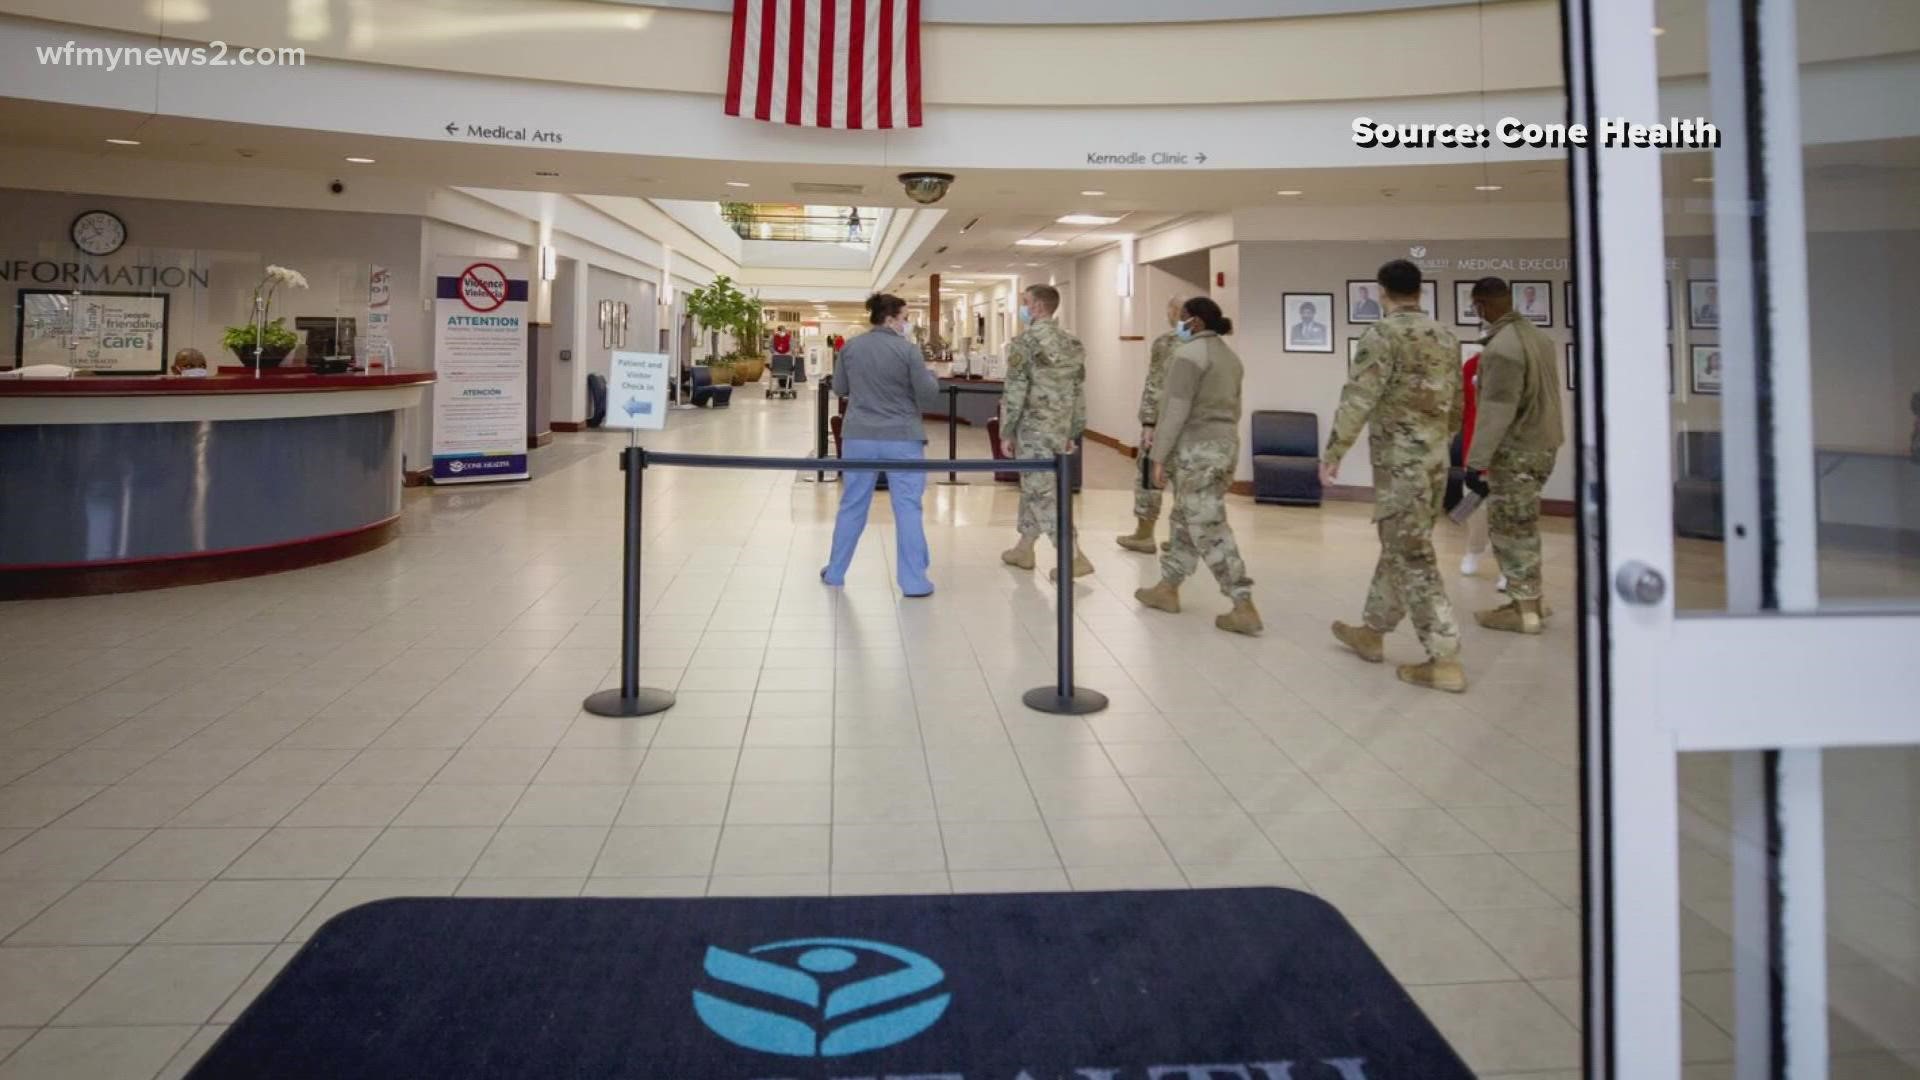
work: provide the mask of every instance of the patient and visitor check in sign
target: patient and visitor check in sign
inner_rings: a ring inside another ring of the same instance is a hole
[[[663,353],[615,351],[611,354],[608,385],[608,406],[605,426],[612,428],[650,430],[664,430],[666,416],[669,357]]]

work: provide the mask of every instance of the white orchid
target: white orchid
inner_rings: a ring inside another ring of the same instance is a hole
[[[277,285],[284,285],[296,288],[305,289],[309,287],[308,282],[300,272],[282,266],[270,264],[266,269],[266,279]]]

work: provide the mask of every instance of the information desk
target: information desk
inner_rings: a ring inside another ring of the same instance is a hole
[[[93,377],[0,380],[0,599],[119,592],[258,574],[336,559],[380,546],[397,535],[402,481],[401,412],[419,405],[434,375],[420,372],[331,376]]]

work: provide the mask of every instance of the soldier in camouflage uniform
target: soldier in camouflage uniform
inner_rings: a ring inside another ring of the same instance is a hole
[[[1084,346],[1055,321],[1060,293],[1048,285],[1034,285],[1023,291],[1021,317],[1029,326],[1010,343],[1002,407],[1002,429],[1010,457],[1052,460],[1059,452],[1071,452],[1086,428]],[[1054,472],[1020,473],[1019,542],[1001,555],[1003,562],[1026,570],[1035,567],[1034,543],[1043,532],[1057,544],[1074,542],[1073,577],[1090,575],[1095,568],[1079,549],[1076,536],[1067,541],[1057,535],[1058,493]]]
[[[1135,533],[1115,538],[1122,548],[1145,554],[1155,553],[1154,533],[1163,505],[1162,490],[1153,483],[1148,457],[1155,441],[1167,371],[1175,350],[1182,342],[1176,330],[1183,318],[1184,298],[1176,297],[1168,302],[1168,322],[1172,328],[1154,340],[1150,346],[1149,367],[1139,409],[1139,422],[1142,428],[1139,446],[1140,464],[1135,477],[1134,508],[1136,527]]]
[[[1459,634],[1430,537],[1444,496],[1451,437],[1460,426],[1464,405],[1458,343],[1452,333],[1421,311],[1421,273],[1411,262],[1397,259],[1382,266],[1376,278],[1387,294],[1388,313],[1362,336],[1321,463],[1322,483],[1332,484],[1344,457],[1364,427],[1369,427],[1375,498],[1373,514],[1383,549],[1368,595],[1361,627],[1334,622],[1333,635],[1369,662],[1384,660],[1384,638],[1409,612],[1430,660],[1425,664],[1399,667],[1399,678],[1414,685],[1454,692],[1466,690],[1466,678],[1458,660]]]
[[[1471,293],[1475,309],[1489,329],[1480,362],[1478,413],[1466,470],[1486,473],[1490,489],[1487,508],[1489,536],[1507,584],[1508,604],[1475,614],[1476,621],[1490,629],[1528,634],[1541,634],[1547,613],[1542,604],[1540,520],[1540,494],[1553,469],[1564,437],[1561,409],[1561,383],[1554,342],[1513,308],[1510,285],[1498,277],[1478,280]]]
[[[1184,342],[1176,351],[1166,379],[1164,407],[1151,454],[1157,479],[1173,478],[1172,546],[1161,558],[1162,579],[1156,586],[1136,591],[1136,599],[1145,606],[1173,613],[1179,612],[1178,589],[1203,558],[1224,594],[1234,603],[1231,611],[1216,618],[1216,627],[1231,632],[1257,636],[1264,628],[1252,600],[1252,584],[1228,522],[1224,503],[1238,464],[1243,366],[1221,335],[1231,333],[1232,325],[1212,298],[1198,297],[1185,302],[1175,329]]]

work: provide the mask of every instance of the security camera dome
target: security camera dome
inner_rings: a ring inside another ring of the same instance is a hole
[[[955,178],[952,174],[933,172],[908,172],[900,174],[898,178],[902,184],[906,194],[917,203],[926,204],[936,203],[944,197]]]

